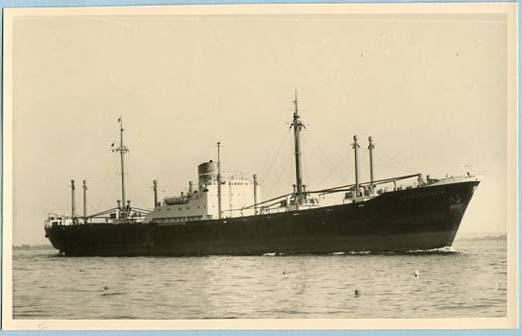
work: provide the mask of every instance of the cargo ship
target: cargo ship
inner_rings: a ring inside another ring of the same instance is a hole
[[[435,179],[420,173],[374,180],[373,163],[373,151],[375,147],[372,137],[367,138],[371,179],[365,182],[359,181],[359,157],[360,146],[357,136],[353,136],[353,143],[355,182],[350,184],[309,191],[303,183],[302,174],[300,134],[304,127],[299,114],[297,93],[293,101],[294,108],[291,126],[294,136],[295,182],[292,191],[287,194],[261,201],[261,189],[255,176],[221,172],[220,143],[217,143],[217,161],[210,161],[199,164],[197,185],[189,181],[188,192],[158,201],[157,180],[153,181],[153,209],[132,207],[125,194],[124,158],[128,151],[123,140],[123,119],[119,118],[119,146],[112,145],[112,150],[120,155],[121,171],[121,199],[114,208],[88,216],[86,208],[87,186],[83,180],[83,216],[76,213],[74,180],[71,180],[71,215],[49,214],[45,221],[45,235],[60,254],[68,256],[185,256],[291,254],[332,254],[354,252],[401,252],[436,249],[451,246],[467,207],[479,182],[479,178],[468,173],[464,176]],[[335,200],[324,204],[326,198]]]

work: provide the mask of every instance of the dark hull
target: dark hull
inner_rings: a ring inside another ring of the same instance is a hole
[[[319,253],[328,253],[344,251],[401,251],[433,249],[451,245],[468,204],[479,181],[471,181],[443,185],[409,189],[385,193],[366,202],[345,204],[313,209],[254,216],[182,223],[94,224],[67,226],[56,225],[46,229],[46,234],[55,248],[69,256],[135,256],[139,255],[164,256],[225,255],[257,255],[273,252],[288,254]]]

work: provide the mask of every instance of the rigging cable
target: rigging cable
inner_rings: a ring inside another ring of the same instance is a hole
[[[283,136],[281,141],[278,146],[278,148],[276,152],[268,162],[268,166],[265,166],[265,169],[262,170],[263,174],[264,175],[260,175],[265,181],[268,180],[271,173],[273,169],[276,164],[276,162],[279,162],[279,159],[281,155],[283,147],[287,143],[290,136],[290,132],[288,130]],[[268,187],[267,190],[269,189]]]
[[[343,162],[346,158],[344,156],[340,158],[334,164],[329,158],[328,160],[329,155],[324,151],[317,147],[315,138],[310,130],[306,133],[309,135],[310,141],[307,141],[307,145],[309,144],[312,149],[312,153],[321,163],[327,170],[327,174],[323,176],[319,185],[322,185],[330,178],[336,173],[338,172]]]
[[[290,155],[279,155],[280,159],[272,167],[276,167],[276,179],[271,181],[267,186],[266,190],[267,192],[267,196],[271,194],[276,192],[278,190],[275,190],[278,186],[283,176],[288,178],[289,172],[288,168],[290,167]],[[290,137],[288,136],[284,139],[286,140],[282,147],[289,149],[291,144]]]

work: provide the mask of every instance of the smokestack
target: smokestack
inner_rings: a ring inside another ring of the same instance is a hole
[[[359,177],[358,156],[358,150],[361,146],[357,143],[357,139],[358,140],[356,135],[353,136],[354,143],[352,145],[353,150],[354,148],[355,174],[355,185],[356,197],[360,197]]]
[[[73,220],[73,224],[76,215],[75,210],[75,181],[73,180],[71,180],[71,216]]]
[[[157,188],[157,180],[153,180],[153,187],[154,203],[154,207],[155,209],[158,205]]]
[[[189,188],[188,192],[190,196],[193,192],[193,182],[191,181],[189,181]]]
[[[373,190],[374,186],[374,179],[373,160],[373,150],[375,147],[373,140],[371,136],[369,136],[368,139],[369,143],[368,147],[369,153],[370,174],[370,179],[371,187]]]

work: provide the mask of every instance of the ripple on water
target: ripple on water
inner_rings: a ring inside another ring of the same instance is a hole
[[[14,251],[13,266],[13,312],[16,319],[54,318],[73,319],[139,318],[144,319],[297,318],[354,318],[497,317],[506,315],[507,288],[506,240],[460,241],[454,250],[430,251],[411,251],[407,253],[380,253],[339,251],[330,255],[285,256],[280,258],[266,258],[279,256],[276,251],[257,257],[239,257],[221,256],[181,258],[70,258],[56,255],[53,251]],[[353,295],[356,289],[360,295]]]

